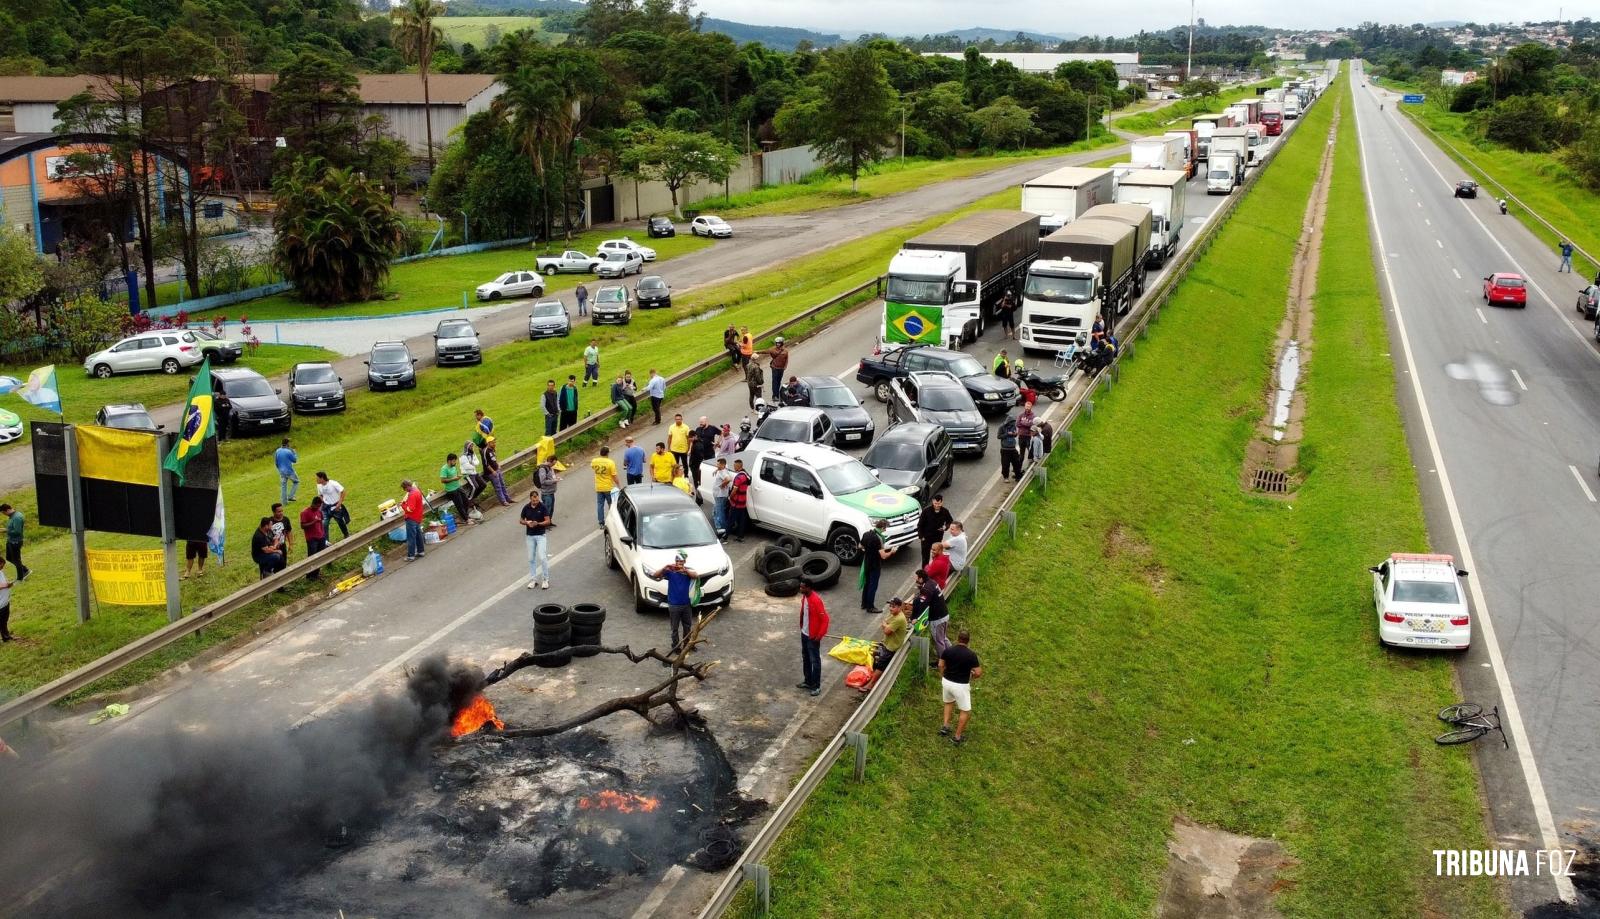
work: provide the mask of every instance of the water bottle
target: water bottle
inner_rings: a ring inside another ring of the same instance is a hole
[[[441,510],[439,514],[440,520],[445,527],[446,535],[454,535],[457,530],[457,522],[451,510]]]
[[[372,577],[382,573],[384,571],[382,557],[374,548],[370,548],[364,559],[362,565],[363,576]]]

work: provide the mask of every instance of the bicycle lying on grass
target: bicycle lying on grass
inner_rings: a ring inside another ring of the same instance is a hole
[[[1438,736],[1434,740],[1441,745],[1455,745],[1473,741],[1491,731],[1499,732],[1504,747],[1509,749],[1509,743],[1501,724],[1497,705],[1487,715],[1479,704],[1467,702],[1448,706],[1438,713],[1439,719],[1457,728]]]

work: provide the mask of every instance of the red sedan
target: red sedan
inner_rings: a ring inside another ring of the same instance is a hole
[[[1484,279],[1483,296],[1486,304],[1505,304],[1525,308],[1527,301],[1526,283],[1519,274],[1501,272],[1492,274]]]

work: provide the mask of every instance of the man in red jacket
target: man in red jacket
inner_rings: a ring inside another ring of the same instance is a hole
[[[811,696],[819,696],[821,691],[821,667],[820,652],[821,642],[829,627],[829,617],[821,598],[809,584],[802,584],[800,591],[800,628],[804,679],[796,687],[808,690]]]
[[[401,506],[404,514],[407,550],[406,560],[415,560],[424,556],[424,544],[422,523],[427,504],[419,488],[409,480],[404,480],[401,485],[405,493]]]

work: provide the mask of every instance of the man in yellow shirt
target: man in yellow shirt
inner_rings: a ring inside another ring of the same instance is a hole
[[[677,460],[666,450],[666,443],[658,442],[654,453],[649,456],[649,463],[653,482],[664,484],[672,484]]]
[[[601,446],[599,454],[591,463],[591,468],[594,474],[596,494],[596,510],[597,524],[603,527],[605,522],[605,515],[611,503],[613,490],[617,487],[618,470],[614,461],[609,458],[609,446]]]
[[[690,441],[692,430],[684,421],[682,414],[676,414],[668,432],[668,446],[675,459],[685,470],[689,470],[689,457]]]

